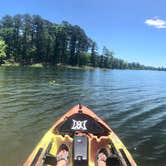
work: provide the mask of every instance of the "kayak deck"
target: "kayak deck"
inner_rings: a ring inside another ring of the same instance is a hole
[[[67,145],[69,150],[69,166],[77,166],[77,165],[81,166],[83,165],[96,166],[96,161],[98,152],[102,148],[106,149],[108,153],[108,158],[107,165],[110,163],[119,166],[136,166],[136,164],[132,157],[126,148],[120,140],[108,125],[95,114],[86,107],[81,105],[77,105],[70,110],[51,127],[41,140],[24,164],[24,166],[28,166],[51,165],[56,165],[56,157],[59,147],[63,144]]]

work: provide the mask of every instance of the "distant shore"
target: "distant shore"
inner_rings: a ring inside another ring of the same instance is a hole
[[[115,51],[109,49],[105,46],[103,46],[102,52],[99,52],[96,42],[87,35],[85,31],[81,27],[77,25],[73,25],[66,21],[61,22],[63,23],[58,24],[45,19],[38,15],[18,14],[14,16],[6,15],[0,19],[1,23],[0,30],[0,65],[3,64],[2,66],[21,66],[40,67],[47,66],[67,68],[74,69],[94,69],[98,68],[102,69],[129,70],[151,70],[166,71],[166,68],[160,67],[146,66],[137,62],[127,62],[126,60],[120,59],[115,56]]]
[[[23,67],[38,68],[50,67],[62,69],[66,69],[81,70],[93,70],[97,69],[104,70],[109,70],[109,68],[91,67],[93,66],[75,66],[63,64],[58,64],[53,66],[49,65],[43,65],[42,63],[38,63],[29,65],[23,65],[19,63],[11,62],[13,63],[6,61],[5,63],[0,65],[0,67]],[[110,67],[110,70],[142,70],[157,71],[166,71],[165,68],[161,69],[163,68],[159,69],[111,69]]]
[[[48,66],[41,64],[43,63],[38,63],[30,65],[22,65],[18,63],[11,63],[7,62],[5,63],[0,65],[0,67],[30,67],[34,68],[32,67],[36,68],[51,67],[65,68],[63,69],[67,68],[65,69],[81,69],[90,70],[99,69],[99,67],[95,67],[97,68],[90,66],[75,66],[60,64],[56,64],[58,65],[52,66],[48,65]]]

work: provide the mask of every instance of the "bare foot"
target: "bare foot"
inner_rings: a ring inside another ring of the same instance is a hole
[[[107,159],[106,155],[102,152],[100,153],[99,153],[98,157],[97,166],[106,166],[106,159]]]
[[[67,152],[64,148],[63,150],[60,151],[57,156],[57,166],[67,166],[68,150]]]

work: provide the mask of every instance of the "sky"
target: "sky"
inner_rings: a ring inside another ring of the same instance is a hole
[[[78,25],[83,28],[89,37],[97,42],[99,53],[105,45],[109,49],[115,52],[114,56],[122,59],[129,62],[138,62],[145,65],[158,67],[161,66],[166,67],[166,9],[165,11],[166,1],[164,0],[1,0],[0,11],[0,18],[7,14],[12,15],[19,14],[23,14],[27,13],[32,15],[37,14],[44,18],[56,23],[60,23],[64,20],[70,22],[71,24]]]

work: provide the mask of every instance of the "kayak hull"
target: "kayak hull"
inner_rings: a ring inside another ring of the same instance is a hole
[[[73,147],[73,143],[78,134],[80,137],[86,137],[88,141],[87,142],[87,165],[92,166],[96,166],[96,161],[97,155],[100,149],[103,148],[107,149],[111,155],[116,155],[119,161],[119,165],[126,166],[137,166],[131,155],[127,149],[122,142],[109,126],[100,118],[94,113],[86,107],[81,105],[77,105],[70,110],[56,122],[54,124],[47,132],[43,137],[36,147],[25,162],[23,166],[34,166],[47,165],[46,160],[48,155],[56,157],[59,147],[63,144],[67,145],[69,149],[69,156],[71,156],[69,160],[69,166],[75,165],[75,161],[74,154],[75,149]]]

